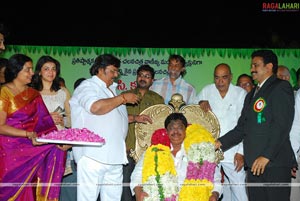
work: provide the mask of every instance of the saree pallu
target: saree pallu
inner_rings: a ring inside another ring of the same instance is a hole
[[[66,152],[59,149],[53,144],[47,144],[39,146],[33,146],[31,140],[23,137],[13,137],[0,134],[0,162],[1,166],[0,171],[0,200],[21,200],[32,201],[36,200],[51,201],[59,200],[60,184],[64,172]],[[19,94],[14,97],[6,87],[2,87],[0,99],[0,110],[7,111],[7,117],[6,124],[13,127],[29,131],[35,131],[38,136],[57,129],[38,91],[30,88]]]

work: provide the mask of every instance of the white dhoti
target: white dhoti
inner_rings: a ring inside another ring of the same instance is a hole
[[[225,175],[224,176],[224,180],[223,197],[222,201],[247,201],[248,197],[246,191],[246,173],[243,169],[238,172],[235,169],[235,167],[233,163],[223,163],[221,162]]]
[[[296,178],[292,178],[291,189],[291,195],[290,200],[293,201],[298,201],[300,197],[300,151],[299,151],[297,159],[298,165],[298,169],[296,174]]]

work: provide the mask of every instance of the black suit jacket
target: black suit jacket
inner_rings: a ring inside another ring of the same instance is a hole
[[[291,146],[289,135],[294,115],[294,95],[293,90],[289,82],[277,78],[273,75],[266,81],[255,96],[253,96],[255,89],[248,93],[245,100],[242,112],[236,127],[225,135],[219,138],[219,139],[222,144],[222,148],[224,151],[243,140],[244,146],[244,150],[245,166],[251,167],[255,159],[262,155],[270,160],[268,166],[285,167],[291,167],[295,162],[295,158]]]

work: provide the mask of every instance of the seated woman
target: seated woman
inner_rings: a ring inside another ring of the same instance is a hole
[[[33,63],[31,58],[23,54],[15,54],[9,58],[8,64],[5,71],[5,76],[6,84],[1,86],[0,95],[0,162],[1,166],[0,171],[1,185],[0,196],[0,200],[24,200],[28,201],[41,200],[58,200],[60,191],[60,186],[54,186],[53,183],[60,183],[64,172],[65,156],[64,147],[57,146],[53,144],[46,144],[37,142],[36,138],[41,135],[57,129],[47,109],[39,92],[27,85],[31,82],[33,74]]]
[[[216,163],[214,163],[215,158],[211,157],[210,163],[206,161],[205,157],[202,157],[200,161],[195,163],[191,162],[193,157],[188,150],[195,145],[191,145],[192,139],[203,139],[207,139],[201,136],[202,133],[196,132],[197,136],[192,136],[187,139],[186,135],[188,123],[186,117],[181,113],[171,113],[166,119],[164,124],[166,129],[166,133],[161,129],[157,130],[153,135],[151,140],[152,145],[144,152],[137,164],[131,176],[131,181],[130,185],[133,195],[135,194],[137,201],[147,200],[147,197],[158,197],[158,201],[162,198],[170,198],[167,200],[177,200],[179,195],[179,200],[191,200],[191,198],[187,198],[186,194],[197,195],[196,200],[202,200],[217,201],[222,193],[221,178],[221,173],[219,168]],[[214,155],[214,138],[207,132],[210,137],[210,156]],[[197,171],[197,174],[191,176],[191,168]],[[205,165],[205,174],[200,174],[202,169]],[[166,173],[163,175],[156,175],[161,171]],[[169,175],[167,180],[164,180],[164,175]],[[151,191],[154,195],[145,193]],[[197,126],[192,128],[192,130],[198,128]],[[197,179],[192,180],[195,175]],[[207,153],[200,153],[203,156]],[[158,143],[158,146],[152,146]],[[194,131],[188,133],[195,133]],[[165,152],[165,154],[160,153]],[[168,157],[168,152],[170,156]],[[173,180],[172,178],[177,178]]]

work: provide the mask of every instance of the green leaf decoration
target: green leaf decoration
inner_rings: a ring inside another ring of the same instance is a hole
[[[68,46],[38,46],[16,45],[7,45],[7,50],[17,53],[21,52],[24,53],[42,53],[56,55],[62,55],[62,54],[70,56],[71,55],[75,56],[81,52],[85,55],[86,54],[91,54],[93,50],[97,55],[105,53],[109,53],[113,54],[117,56],[127,56],[131,54],[144,54],[147,52],[151,57],[152,55],[179,54],[185,57],[201,57],[205,55],[212,56],[219,55],[222,59],[228,55],[228,57],[241,58],[250,58],[251,54],[255,49],[251,48],[240,49],[238,48],[148,48],[126,47],[90,47]],[[290,54],[297,58],[300,58],[300,49],[288,49],[288,51],[285,49],[272,49],[279,57],[290,56]]]

